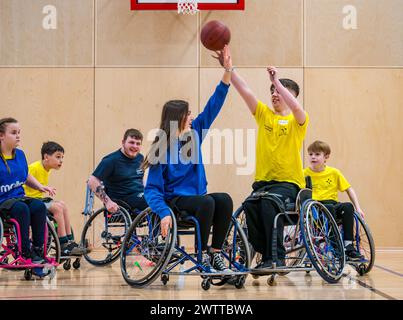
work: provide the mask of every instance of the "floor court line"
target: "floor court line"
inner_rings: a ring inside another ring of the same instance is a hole
[[[362,287],[367,289],[384,298],[388,300],[398,300],[398,299],[383,292],[369,285],[368,285],[360,280],[351,276],[347,274],[343,274],[342,276],[348,279],[357,283]]]
[[[374,266],[385,271],[398,276],[401,277],[403,277],[403,274],[392,270],[382,266],[374,264]]]

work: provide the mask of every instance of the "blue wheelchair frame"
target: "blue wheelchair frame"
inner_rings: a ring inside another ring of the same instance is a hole
[[[141,227],[142,216],[134,220],[129,232],[125,238],[123,247],[127,249],[121,251],[121,258],[122,274],[127,283],[135,287],[143,287],[149,285],[160,275],[164,285],[169,281],[169,275],[192,275],[201,276],[203,280],[201,285],[203,289],[208,290],[211,284],[216,285],[222,285],[226,283],[234,284],[238,288],[243,287],[248,269],[248,265],[250,260],[248,248],[246,252],[245,264],[237,262],[234,256],[231,257],[224,249],[222,252],[224,258],[231,268],[235,269],[233,273],[213,273],[202,265],[202,260],[200,226],[196,217],[189,215],[177,217],[172,211],[171,214],[173,221],[172,233],[171,237],[174,243],[166,244],[162,254],[168,255],[160,258],[162,262],[157,262],[161,265],[156,266],[159,270],[154,271],[154,269],[142,278],[147,280],[138,281],[131,279],[127,272],[126,263],[126,257],[136,250],[135,248],[141,245],[146,236],[148,243],[157,242],[160,235],[160,230],[159,226],[156,228],[153,221],[157,220],[157,226],[160,218],[148,208],[143,212],[146,217],[143,223],[147,223],[148,236],[132,234],[135,229],[137,221]],[[237,235],[241,241],[243,236],[245,241],[245,245],[248,245],[246,238],[238,227],[236,219],[232,218],[229,232],[233,229],[232,242],[229,249],[232,253],[237,253]],[[178,240],[180,235],[195,235],[195,253],[190,253],[186,252],[185,247],[179,245]],[[173,269],[189,261],[192,265],[181,271],[175,271]],[[126,243],[133,241],[130,246],[126,248]],[[145,257],[149,253],[140,250]],[[189,228],[194,228],[194,230],[189,230]]]

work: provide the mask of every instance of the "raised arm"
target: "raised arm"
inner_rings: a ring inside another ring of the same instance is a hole
[[[233,70],[232,60],[229,47],[226,44],[222,52],[223,64],[223,66],[225,70],[222,80],[225,84],[229,85],[231,80],[231,74]]]
[[[231,77],[231,82],[234,86],[245,102],[248,107],[250,111],[253,115],[256,113],[256,108],[258,104],[258,100],[255,95],[249,87],[244,79],[234,70]]]
[[[278,76],[278,72],[276,68],[270,65],[267,69],[270,79],[278,93],[282,96],[284,100],[287,105],[291,110],[297,122],[301,125],[305,124],[306,116],[305,112],[302,107],[297,100],[288,89],[283,86],[279,80]]]
[[[229,84],[229,80],[227,83],[227,77],[230,76],[230,80],[238,92],[244,100],[253,115],[255,114],[258,101],[254,94],[250,89],[245,81],[234,69],[232,65],[232,61],[228,47],[226,46],[223,51],[216,51],[217,56],[214,56],[227,71],[233,71],[225,73],[222,81],[227,84]],[[229,58],[231,63],[230,68],[225,62],[225,56],[226,52]]]

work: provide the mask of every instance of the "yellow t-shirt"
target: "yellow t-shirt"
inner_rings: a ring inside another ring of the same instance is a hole
[[[343,192],[352,186],[350,184],[343,175],[340,170],[332,167],[326,166],[324,170],[320,172],[314,172],[308,167],[304,169],[304,176],[310,176],[312,180],[312,189],[313,193],[312,198],[319,201],[328,200],[333,200],[338,202],[338,191]]]
[[[304,139],[309,121],[308,114],[306,112],[306,122],[301,126],[295,119],[292,113],[286,116],[277,115],[266,105],[259,101],[256,110],[255,117],[258,127],[258,133],[256,149],[256,166],[255,181],[269,181],[273,180],[281,182],[290,182],[296,184],[301,188],[305,187],[301,154],[302,143]]]
[[[43,166],[41,161],[37,161],[32,163],[28,166],[28,173],[38,180],[42,185],[47,186],[48,184],[49,177],[50,171],[46,171],[44,167]],[[44,194],[41,192],[24,185],[23,188],[24,186],[25,193],[27,197],[36,198],[43,198]]]

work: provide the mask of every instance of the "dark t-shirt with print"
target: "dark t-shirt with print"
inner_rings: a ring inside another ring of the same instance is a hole
[[[110,198],[123,200],[129,196],[138,195],[140,198],[143,194],[144,190],[143,181],[144,173],[141,168],[141,164],[145,156],[139,153],[135,158],[130,158],[123,154],[120,149],[103,158],[93,173],[93,175],[103,182],[107,193]]]

